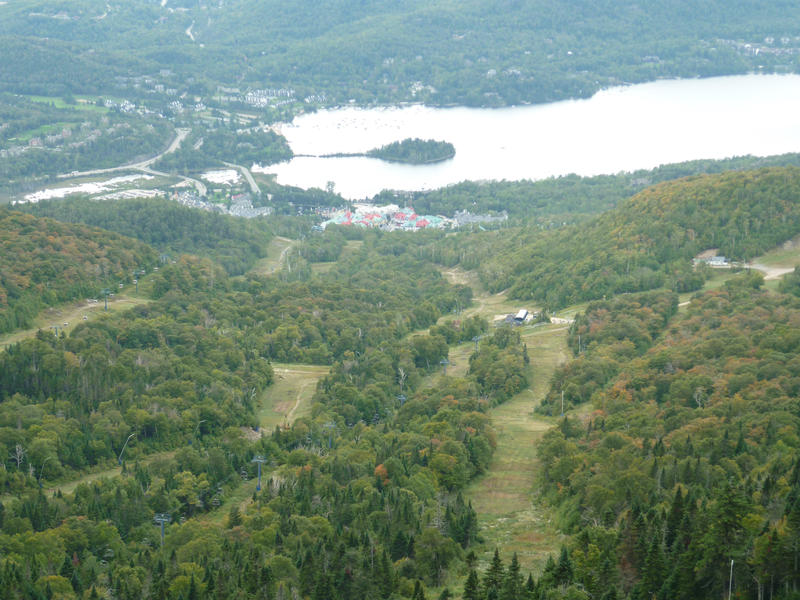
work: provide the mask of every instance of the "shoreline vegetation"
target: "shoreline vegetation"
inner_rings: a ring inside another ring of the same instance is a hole
[[[432,164],[452,159],[455,155],[455,148],[452,143],[434,140],[424,140],[417,138],[408,138],[362,153],[337,153],[318,155],[297,154],[297,157],[330,158],[363,157],[377,158],[385,161],[417,165]]]

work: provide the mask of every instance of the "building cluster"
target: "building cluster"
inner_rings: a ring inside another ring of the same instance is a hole
[[[713,268],[730,268],[732,265],[728,258],[724,256],[720,256],[706,256],[698,257],[693,259],[693,263],[695,266],[699,264],[706,264]]]
[[[244,95],[242,99],[245,103],[251,106],[262,108],[270,106],[274,106],[294,101],[295,91],[292,89],[279,88],[281,89],[258,89],[247,91]]]
[[[367,204],[355,204],[352,209],[344,209],[333,211],[329,214],[329,218],[320,225],[320,229],[325,229],[328,225],[353,226],[369,228],[377,228],[387,231],[418,231],[422,229],[443,229],[451,227],[456,223],[451,219],[436,215],[418,215],[411,207],[401,208],[393,204],[382,206]]]
[[[252,196],[248,193],[237,194],[231,197],[231,203],[229,209],[223,205],[206,201],[193,191],[187,190],[173,193],[172,199],[185,206],[218,213],[247,218],[252,218],[271,215],[273,209],[270,207],[255,207],[252,202]]]
[[[540,318],[540,312],[531,312],[526,309],[521,309],[517,312],[508,314],[503,317],[497,317],[494,324],[505,324],[513,326],[519,326],[530,323]]]
[[[755,57],[763,55],[790,57],[800,53],[800,38],[783,36],[777,39],[772,37],[767,37],[761,42],[747,42],[739,40],[720,40],[719,44],[731,47],[741,54]]]

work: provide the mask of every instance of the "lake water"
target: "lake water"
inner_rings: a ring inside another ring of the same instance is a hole
[[[432,165],[417,166],[398,164],[362,157],[336,158],[297,157],[291,161],[255,170],[276,174],[279,184],[323,188],[331,180],[340,194],[349,199],[369,198],[383,189],[412,190],[434,189],[465,180],[504,180],[538,179],[567,174],[593,175],[619,172],[702,158],[723,158],[749,154],[761,156],[800,151],[800,75],[749,75],[693,80],[667,80],[601,91],[590,99],[497,109],[407,107],[362,109],[344,108],[303,115],[281,128],[295,154],[361,153],[404,138],[437,139],[453,143],[457,154],[452,160]]]

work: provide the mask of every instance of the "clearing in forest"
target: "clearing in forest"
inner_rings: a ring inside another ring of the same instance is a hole
[[[538,574],[548,554],[557,554],[566,537],[559,533],[547,509],[538,503],[535,486],[538,468],[536,446],[546,431],[556,425],[555,419],[534,415],[533,411],[545,395],[556,367],[568,360],[566,337],[568,326],[560,322],[546,325],[526,326],[519,329],[530,359],[527,376],[531,385],[508,401],[490,410],[492,424],[497,433],[497,446],[488,471],[469,485],[465,493],[477,512],[481,535],[485,542],[478,557],[478,569],[487,567],[496,546],[499,550],[506,565],[515,551],[524,573],[531,572]],[[491,294],[484,291],[475,273],[456,268],[442,271],[449,282],[468,285],[475,291],[473,305],[463,312],[464,317],[480,314],[491,323],[497,316],[515,312],[521,308],[532,310],[537,308],[520,301],[509,300],[505,293]],[[469,356],[474,350],[474,344],[470,342],[450,348],[448,374],[463,375],[467,373]],[[579,306],[559,313],[561,317],[572,318]]]
[[[318,380],[329,372],[329,367],[303,364],[289,364],[273,363],[275,378],[274,383],[263,392],[261,406],[258,413],[259,421],[263,435],[268,435],[278,426],[291,423],[296,419],[310,413],[312,399]],[[224,497],[222,503],[217,509],[200,516],[198,520],[220,524],[224,522],[233,507],[238,507],[240,513],[244,513],[250,503],[256,490],[256,478],[247,481]],[[268,481],[271,475],[270,468],[266,464],[262,476],[262,486]]]
[[[258,415],[261,428],[268,434],[278,425],[288,424],[298,418],[309,414],[311,409],[311,402],[318,380],[329,372],[329,366],[323,366],[300,364],[288,364],[272,363],[275,375],[274,383],[264,390]]]
[[[546,431],[555,426],[555,420],[533,414],[534,409],[547,392],[551,377],[556,367],[567,360],[566,326],[551,324],[523,332],[523,340],[527,345],[531,363],[528,375],[531,386],[508,401],[490,410],[493,428],[497,431],[497,446],[488,472],[470,485],[466,493],[478,515],[481,535],[486,541],[478,562],[482,569],[488,564],[495,547],[500,549],[505,563],[515,551],[524,573],[533,572],[538,574],[548,554],[557,554],[566,537],[559,533],[547,509],[539,504],[536,498],[535,483],[539,466],[536,453],[536,446]]]
[[[266,257],[258,261],[252,269],[253,273],[264,275],[268,275],[273,273],[281,268],[288,252],[295,242],[285,237],[276,236],[270,240],[267,249],[267,253]]]
[[[79,323],[96,319],[105,312],[103,300],[101,297],[96,304],[85,301],[71,302],[42,310],[34,322],[34,327],[0,335],[0,353],[8,346],[34,336],[40,330],[48,331],[51,327],[58,326],[60,335],[62,331],[68,333]],[[122,295],[118,295],[108,300],[108,312],[119,312],[151,301],[147,298]]]

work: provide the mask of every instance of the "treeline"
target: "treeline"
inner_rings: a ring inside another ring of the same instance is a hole
[[[81,223],[111,231],[137,239],[156,248],[162,253],[176,254],[187,253],[210,258],[223,267],[231,275],[239,275],[249,270],[258,259],[265,256],[268,243],[272,236],[270,226],[263,219],[244,219],[202,211],[183,206],[175,202],[158,199],[128,199],[111,202],[95,201],[85,198],[70,197],[68,201],[57,200],[17,205],[18,210],[64,222]]]
[[[748,275],[693,300],[686,313],[671,319],[660,339],[642,354],[632,355],[607,384],[601,373],[591,400],[595,410],[583,420],[568,418],[546,435],[541,447],[543,495],[559,510],[561,524],[574,534],[571,546],[549,570],[551,574],[542,593],[553,597],[566,587],[572,597],[683,598],[733,596],[793,598],[800,580],[797,541],[800,537],[800,450],[797,391],[797,347],[800,306],[794,297],[758,291],[761,277]],[[589,343],[596,351],[621,344],[619,335],[603,335],[621,315],[600,326],[601,333]],[[565,386],[585,384],[567,375]],[[636,347],[635,333],[628,344]]]
[[[450,142],[433,140],[424,140],[417,138],[409,139],[391,143],[367,152],[367,156],[389,161],[413,164],[425,164],[439,162],[453,158],[455,154],[455,148]]]
[[[550,389],[535,411],[552,416],[569,409],[589,401],[632,360],[646,352],[657,339],[677,311],[678,305],[677,293],[664,291],[621,295],[607,301],[598,301],[590,303],[584,312],[577,315],[569,330],[567,342],[574,359],[557,368],[552,379]]]
[[[42,219],[6,209],[0,209],[0,241],[3,251],[0,255],[0,332],[29,327],[42,308],[75,299],[97,296],[101,288],[115,286],[121,281],[127,281],[134,270],[145,268],[149,270],[158,260],[158,254],[149,246],[118,234],[81,225],[66,224],[50,219]]]
[[[516,218],[548,229],[574,223],[611,209],[648,186],[689,176],[737,170],[749,170],[771,166],[800,166],[800,154],[786,154],[768,157],[749,156],[718,160],[699,160],[665,165],[649,170],[639,170],[628,173],[584,177],[572,174],[537,181],[463,182],[435,190],[413,192],[409,201],[420,213],[452,216],[457,211],[466,210],[476,214],[498,214],[506,212],[512,221]],[[398,202],[388,191],[375,197],[378,202]]]
[[[611,210],[583,224],[546,232],[537,227],[517,228],[467,237],[446,237],[419,251],[443,264],[477,269],[484,284],[493,292],[508,289],[511,297],[536,300],[551,308],[626,293],[666,287],[678,292],[700,289],[708,271],[693,268],[691,259],[703,250],[714,248],[730,259],[744,261],[753,258],[800,232],[800,205],[797,201],[800,187],[800,169],[788,167],[698,176],[652,186]]]

